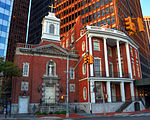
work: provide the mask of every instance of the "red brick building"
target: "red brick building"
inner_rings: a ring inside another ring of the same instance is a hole
[[[102,27],[90,26],[86,26],[86,28],[82,29],[81,17],[78,17],[74,26],[66,35],[60,42],[60,38],[59,31],[60,20],[55,17],[53,13],[49,13],[49,15],[44,18],[42,24],[42,34],[41,43],[38,45],[30,45],[18,44],[16,49],[15,58],[14,62],[21,68],[23,69],[23,76],[20,78],[14,78],[12,85],[12,111],[15,113],[24,113],[33,112],[39,108],[41,112],[42,111],[50,112],[51,111],[56,111],[57,106],[62,109],[64,109],[63,104],[66,100],[67,64],[67,56],[69,56],[69,65],[70,71],[69,84],[69,102],[73,103],[78,101],[78,109],[84,110],[86,112],[100,113],[104,110],[102,102],[104,98],[107,103],[106,106],[110,106],[106,108],[106,112],[113,112],[117,110],[128,100],[135,102],[135,96],[139,93],[134,87],[133,80],[141,78],[141,73],[139,57],[138,50],[138,46],[127,35],[122,32],[115,30]],[[94,56],[94,63],[89,65],[84,63],[83,57],[87,52],[93,56]],[[134,111],[133,107],[131,107],[126,110],[129,111]],[[75,69],[75,67],[78,63],[78,65]],[[109,97],[103,97],[104,95]],[[62,103],[61,105],[57,103]],[[62,100],[62,96],[64,97]]]

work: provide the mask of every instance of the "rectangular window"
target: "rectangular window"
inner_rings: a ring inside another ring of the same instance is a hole
[[[71,43],[75,42],[74,41],[74,32],[71,36]]]
[[[95,10],[95,4],[92,4],[92,9]]]
[[[109,8],[107,8],[109,7],[105,8],[105,14],[108,15],[109,13]]]
[[[29,75],[29,63],[23,63],[23,75],[24,77],[28,77]]]
[[[131,56],[133,57],[133,50],[131,46],[130,47]]]
[[[110,13],[112,13],[114,11],[113,6],[110,6]]]
[[[100,0],[100,5],[103,6],[104,4],[103,0]]]
[[[113,64],[111,63],[109,63],[109,71],[110,77],[111,77],[115,76],[113,74]]]
[[[66,42],[66,49],[68,47],[69,43],[69,39],[67,39]]]
[[[108,50],[109,56],[113,57],[112,56],[112,51],[111,47],[108,47]]]
[[[139,64],[137,64],[137,67],[138,77],[140,77],[140,69],[139,71],[140,67],[139,69]]]
[[[75,79],[75,71],[74,73],[73,68],[70,68],[70,79]]]
[[[101,7],[99,6],[99,2],[96,3],[96,8],[97,8]]]
[[[98,11],[97,14],[97,18],[100,18],[100,11]]]
[[[133,61],[132,63],[133,71],[133,75],[136,76],[135,70],[135,66]]]
[[[101,11],[101,15],[103,18],[104,14],[104,9],[102,9]]]
[[[93,42],[94,48],[94,50],[96,50],[100,51],[100,44],[98,40],[94,40]]]
[[[110,18],[107,18],[106,20],[108,25],[110,25]]]
[[[96,13],[93,13],[93,20],[97,19],[96,18]]]
[[[136,59],[138,59],[138,54],[136,49],[135,52]]]
[[[111,23],[114,24],[115,22],[115,16],[112,16],[111,19]]]
[[[99,59],[94,59],[94,63],[95,71],[95,77],[97,77],[101,76],[101,60]]]

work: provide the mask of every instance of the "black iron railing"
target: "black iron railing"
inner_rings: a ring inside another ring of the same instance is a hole
[[[120,78],[130,78],[130,74],[128,73],[123,72],[122,75],[122,77],[120,77],[120,72],[109,72],[109,77]],[[106,71],[96,71],[95,73],[95,77],[106,77]]]

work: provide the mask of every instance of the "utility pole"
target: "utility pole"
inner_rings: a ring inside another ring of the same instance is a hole
[[[67,56],[67,104],[66,109],[67,107],[66,112],[66,118],[70,117],[69,116],[69,53]]]

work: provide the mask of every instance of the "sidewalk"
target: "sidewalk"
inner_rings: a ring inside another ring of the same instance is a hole
[[[150,109],[147,109],[147,110],[132,112],[121,112],[123,113],[116,112],[110,113],[106,113],[106,115],[105,115],[102,113],[96,113],[92,114],[84,113],[70,114],[70,116],[71,117],[67,118],[66,117],[65,113],[64,115],[39,115],[36,117],[41,118],[51,118],[62,119],[66,119],[79,118],[85,118],[89,117],[87,118],[94,117],[100,117],[115,116],[122,115],[127,114],[125,115],[130,114],[136,114],[150,112]]]

